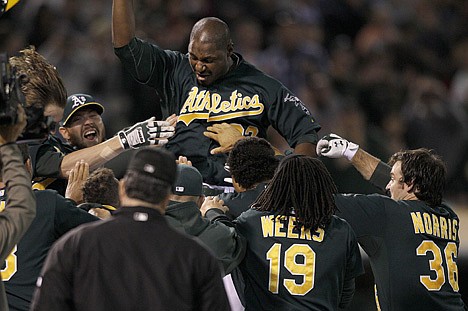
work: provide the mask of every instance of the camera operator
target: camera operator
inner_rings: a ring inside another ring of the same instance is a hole
[[[0,125],[0,160],[2,181],[6,186],[5,192],[7,193],[8,197],[5,208],[0,214],[0,262],[3,262],[24,234],[35,217],[36,209],[36,205],[31,185],[30,177],[25,168],[20,151],[15,142],[26,126],[26,115],[24,110],[21,105],[18,105],[17,114],[17,120],[15,124]],[[0,282],[0,310],[8,310],[7,302],[5,294],[3,282]]]

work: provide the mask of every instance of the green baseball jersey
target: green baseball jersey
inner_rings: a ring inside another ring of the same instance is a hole
[[[87,222],[98,220],[98,218],[76,207],[75,204],[61,196],[56,191],[50,190],[45,190],[41,191],[34,191],[37,209],[35,218],[24,235],[3,264],[1,274],[4,283],[10,310],[28,310],[39,274],[48,252],[53,243],[69,230]],[[1,204],[5,204],[4,198],[2,198]]]
[[[62,160],[65,155],[75,151],[71,145],[64,143],[57,136],[50,134],[47,140],[42,143],[34,143],[29,145],[29,150],[33,172],[34,183],[33,188],[38,190],[51,189],[58,191],[64,197],[68,180],[60,177],[60,168]]]
[[[333,216],[329,225],[324,229],[319,229],[314,232],[296,228],[295,217],[275,216],[270,213],[250,209],[242,214],[235,220],[236,230],[248,240],[246,256],[239,266],[245,286],[242,296],[247,310],[337,310],[343,298],[343,290],[346,282],[363,273],[360,253],[354,233],[347,222],[337,217]]]
[[[204,136],[203,132],[212,124],[225,122],[233,125],[245,136],[253,136],[266,137],[267,128],[271,125],[285,138],[291,147],[304,142],[317,143],[317,131],[321,128],[304,104],[287,88],[277,80],[265,74],[247,62],[238,54],[233,55],[234,65],[229,72],[209,86],[198,85],[187,55],[175,51],[163,50],[157,46],[135,38],[126,46],[115,49],[115,52],[125,66],[137,81],[155,88],[161,98],[161,107],[165,114],[175,113],[179,115],[175,136],[170,139],[166,147],[176,155],[185,155],[203,175],[205,182],[212,184],[222,184],[224,179],[228,174],[224,169],[226,155],[211,155],[209,151],[220,145]]]
[[[457,216],[451,208],[444,204],[436,208],[432,208],[420,200],[396,201],[386,196],[376,195],[336,195],[336,202],[338,209],[337,215],[347,220],[355,232],[359,243],[369,257],[376,284],[377,305],[379,310],[410,311],[422,310],[426,311],[455,310],[464,310],[464,305],[459,292],[457,260],[459,245],[459,221]]]

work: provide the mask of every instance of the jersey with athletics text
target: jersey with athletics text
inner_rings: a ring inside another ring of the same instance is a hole
[[[266,138],[267,128],[271,125],[285,138],[291,147],[304,142],[317,143],[317,132],[320,127],[303,103],[287,88],[277,80],[265,74],[247,62],[238,54],[233,55],[234,65],[229,72],[209,86],[202,86],[198,84],[187,55],[175,51],[163,50],[157,46],[135,38],[126,46],[115,49],[115,53],[137,81],[155,88],[161,98],[162,111],[166,114],[175,113],[179,116],[175,136],[170,139],[166,147],[176,155],[185,155],[201,173],[206,183],[220,185],[228,174],[224,169],[226,155],[211,155],[209,151],[220,145],[204,136],[203,132],[212,124],[225,122],[233,125],[245,136],[257,136]]]
[[[337,310],[341,300],[345,281],[352,279],[364,272],[359,249],[355,235],[348,223],[342,219],[333,216],[329,225],[324,229],[320,228],[314,232],[302,229],[296,229],[295,217],[275,216],[270,213],[251,209],[241,214],[235,221],[236,230],[248,240],[246,256],[239,267],[245,284],[244,297],[246,310]]]
[[[457,264],[459,245],[459,219],[452,209],[444,204],[436,208],[432,208],[419,200],[395,201],[388,197],[379,195],[336,195],[336,202],[338,209],[337,215],[347,220],[355,232],[359,243],[369,257],[376,284],[376,302],[380,310],[390,311],[417,311],[464,310],[464,305],[459,292],[459,278]]]
[[[61,196],[56,191],[50,190],[45,190],[41,191],[34,191],[37,206],[36,217],[25,234],[2,265],[1,275],[4,283],[10,310],[28,310],[39,274],[48,252],[53,243],[65,233],[81,224],[97,220],[98,218],[76,207],[75,204]],[[2,198],[1,205],[5,204],[4,198]]]

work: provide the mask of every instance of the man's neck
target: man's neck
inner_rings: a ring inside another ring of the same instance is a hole
[[[157,210],[162,214],[164,214],[166,209],[166,206],[162,204],[154,204],[141,200],[127,197],[121,199],[121,206],[124,207],[136,207],[138,206],[150,208]]]

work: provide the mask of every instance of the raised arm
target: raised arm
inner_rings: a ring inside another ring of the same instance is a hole
[[[316,147],[314,144],[310,143],[300,143],[299,145],[298,143],[294,149],[294,153],[299,154],[306,155],[314,157],[317,156],[316,151]]]
[[[127,45],[135,35],[135,20],[133,6],[133,0],[113,0],[112,15],[112,41],[115,48],[121,47]]]
[[[331,134],[324,137],[318,142],[316,150],[317,155],[332,158],[347,158],[363,177],[363,178],[372,182],[376,186],[381,189],[384,189],[390,177],[390,167],[379,159],[370,154],[362,149],[356,144],[346,140],[335,134]]]
[[[351,160],[351,162],[353,165],[366,180],[370,180],[376,169],[378,165],[381,161],[377,158],[368,153],[362,149],[359,148],[356,153]]]

